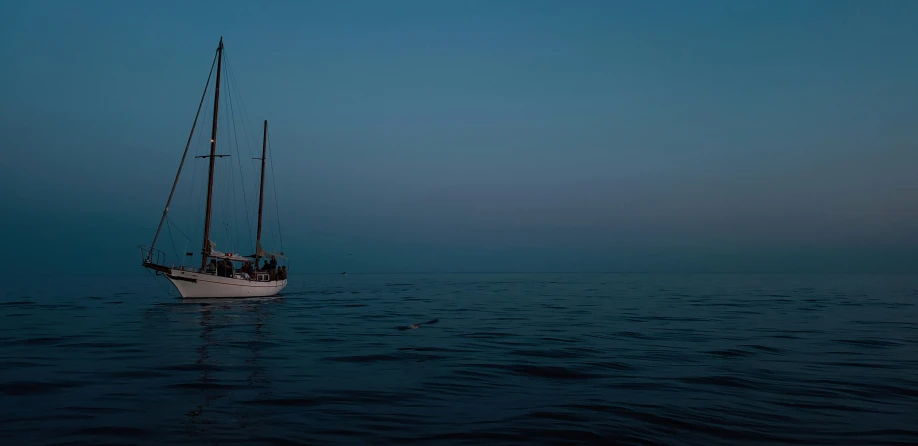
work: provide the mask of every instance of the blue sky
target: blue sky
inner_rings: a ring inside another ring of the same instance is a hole
[[[279,208],[266,207],[272,240],[279,211],[284,244],[298,271],[918,271],[918,97],[918,3],[907,1],[693,1],[497,1],[192,2],[0,2],[0,132],[3,136],[3,232],[25,261],[63,268],[76,255],[87,271],[138,272],[136,245],[149,242],[162,211],[220,35],[248,117],[250,147],[238,153],[246,163],[258,146],[262,119],[269,119]],[[194,243],[175,248],[199,251],[201,214],[192,198],[200,196],[205,161],[189,159],[172,217]],[[247,176],[245,201],[237,190],[235,205],[249,207],[250,222],[228,219],[243,233],[227,243],[244,246],[254,214],[255,175]],[[209,114],[196,136],[209,134]]]

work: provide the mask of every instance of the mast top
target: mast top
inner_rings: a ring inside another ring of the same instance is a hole
[[[221,35],[219,43],[219,49],[222,49],[223,47],[223,40]]]

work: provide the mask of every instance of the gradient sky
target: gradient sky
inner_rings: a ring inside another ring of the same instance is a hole
[[[171,185],[217,43],[221,35],[246,113],[251,150],[259,150],[261,121],[269,119],[280,208],[266,207],[272,229],[279,211],[285,249],[296,272],[545,271],[918,271],[918,1],[415,1],[235,2],[5,1],[0,1],[0,115],[2,232],[15,263],[99,273],[141,272],[136,245],[150,242]],[[205,160],[189,160],[173,216],[195,243],[179,250],[199,251],[201,215],[192,198],[200,196]],[[254,214],[255,176],[246,177],[247,203]],[[209,136],[209,112],[196,137]],[[193,149],[207,151],[203,139]]]

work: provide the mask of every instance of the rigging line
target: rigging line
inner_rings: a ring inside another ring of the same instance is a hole
[[[250,120],[244,98],[238,85],[236,74],[234,68],[227,68],[228,75],[226,80],[233,85],[233,89],[236,95],[237,99],[238,108],[241,108],[241,113],[243,117],[243,121],[242,126],[245,139],[251,155],[250,164],[253,173],[256,177],[260,175],[259,170],[259,164],[257,161],[260,157],[260,152],[256,154],[255,149],[251,142],[255,137],[255,133],[250,131],[248,127]],[[232,67],[232,61],[224,55],[224,61],[227,67]]]
[[[267,236],[263,237],[263,241],[270,237],[270,242],[271,251],[277,251],[279,245],[276,234],[272,225],[268,224],[264,226]],[[266,141],[265,159],[268,160],[270,149],[270,132],[269,134],[265,135]],[[270,212],[270,203],[265,202],[267,221],[270,221],[270,216],[268,215]],[[266,197],[270,199],[270,195],[271,183],[265,185],[266,191],[267,192]],[[267,177],[267,166],[264,166],[265,170],[265,174]]]
[[[172,225],[176,227],[176,229],[181,235],[185,237],[186,241],[194,241],[186,234],[173,222],[172,223],[171,218],[169,221]]]
[[[206,184],[202,184],[200,188],[198,188],[198,194],[191,193],[191,197],[197,195],[198,210],[206,206]],[[195,228],[199,228],[203,225],[203,221],[205,216],[200,213],[196,212],[190,212],[189,218],[189,222],[194,222]],[[203,230],[200,232],[196,232],[196,234],[200,234],[203,239]],[[204,181],[202,178],[202,182]]]
[[[244,106],[244,101],[237,84],[235,71],[232,67],[232,62],[228,61],[227,78],[229,84],[233,86],[233,91],[237,99],[234,102],[233,109],[242,107],[240,111],[243,118],[242,128],[250,156],[249,159],[251,174],[256,177],[259,175],[258,171],[253,147],[251,143],[251,138],[247,123],[248,117],[247,109]],[[254,246],[252,238],[251,222],[252,218],[247,206],[247,195],[248,189],[244,188],[244,196],[246,200],[246,213],[248,228],[248,236],[249,244]],[[244,177],[245,173],[242,167],[240,158],[239,162],[240,174]],[[241,148],[237,152],[240,156]],[[253,200],[257,201],[257,197],[253,197]],[[238,146],[238,135],[237,137],[237,148]]]
[[[220,218],[218,221],[223,228],[224,232],[224,237],[223,241],[225,245],[222,250],[224,252],[231,252],[231,250],[226,247],[231,244],[229,231],[229,227],[227,224],[228,218],[227,214],[229,206],[228,201],[230,196],[229,192],[230,190],[228,182],[226,169],[222,168],[222,164],[225,160],[222,158],[217,160],[220,164],[221,168],[220,169],[219,184],[223,192],[220,197],[219,203],[220,209]],[[226,133],[226,121],[228,118],[225,112],[222,117],[222,125],[219,129],[224,133]]]
[[[258,176],[258,167],[255,159],[259,154],[255,151],[255,147],[257,147],[257,141],[253,146],[253,141],[255,141],[256,134],[249,131],[247,123],[251,121],[247,111],[241,91],[236,81],[235,72],[230,76],[228,76],[228,81],[232,83],[234,89],[237,93],[238,101],[239,99],[243,120],[243,130],[245,139],[248,146],[251,158],[250,163],[252,167],[252,171],[254,175]],[[226,63],[229,64],[228,60]]]
[[[227,249],[223,252],[235,252],[236,239],[238,238],[238,233],[237,216],[235,212],[235,201],[236,196],[235,192],[234,173],[232,167],[231,161],[225,160],[225,163],[229,163],[229,167],[225,167],[226,172],[224,179],[225,187],[230,193],[226,194],[224,216],[224,224],[226,228],[227,244]]]
[[[238,97],[238,91],[228,89],[228,101],[233,124],[232,126],[236,147],[237,163],[239,167],[243,195],[244,207],[248,232],[248,238],[251,246],[252,242],[251,237],[252,233],[251,222],[251,216],[247,204],[247,197],[243,171],[241,161],[241,154],[239,148],[238,137],[238,133],[236,129],[234,109],[232,97],[234,92]],[[227,65],[227,73],[230,74],[230,67]],[[228,86],[232,84],[232,82],[228,82]]]
[[[157,280],[156,279],[156,275],[159,275],[148,269],[144,268],[145,271],[149,274],[154,275],[154,282],[156,282],[164,291],[167,295],[171,296],[173,295],[171,291],[163,285],[161,281]]]
[[[222,195],[221,206],[221,212],[224,229],[225,240],[231,247],[231,239],[229,227],[227,214],[229,206],[228,203],[230,196],[227,192]],[[221,169],[220,184],[225,192],[231,189],[227,187],[228,179],[225,169]],[[224,247],[223,252],[231,252],[233,249],[225,249]]]
[[[192,189],[188,194],[188,209],[189,209],[187,221],[187,227],[191,227],[195,213],[194,211],[195,197],[197,194],[194,193],[194,189],[197,169],[197,165],[193,172],[191,182],[190,184]],[[186,238],[191,238],[186,235]]]
[[[220,215],[221,217],[218,221],[219,225],[224,232],[223,239],[219,239],[219,235],[215,234],[215,243],[219,241],[222,242],[218,244],[218,248],[224,252],[229,251],[226,246],[229,240],[228,227],[226,224],[225,201],[225,197],[222,197],[220,204]],[[225,185],[225,181],[221,176],[221,187]]]
[[[233,244],[232,239],[229,234],[231,232],[230,225],[226,222],[228,221],[223,221],[224,231],[226,235],[227,242],[227,246],[228,247],[224,248],[224,252],[233,252]]]
[[[242,114],[243,122],[243,131],[246,143],[250,151],[250,155],[255,156],[255,153],[253,148],[253,144],[255,137],[254,133],[249,131],[247,123],[249,122],[249,117],[244,102],[244,100],[241,94],[241,90],[238,86],[234,70],[227,78],[228,82],[232,84],[233,88],[237,95]],[[227,61],[227,66],[232,66],[231,62]]]
[[[241,101],[242,101],[241,95],[237,92],[239,91],[238,86],[235,81],[235,73],[230,73],[232,65],[227,59],[227,80],[228,84],[232,85],[233,91],[236,92],[237,102],[240,102],[240,107],[242,107]],[[248,129],[246,124],[248,117],[242,112],[241,117],[243,121],[242,126],[244,136],[244,140],[248,148],[251,156],[252,152],[252,139],[249,135]]]
[[[227,177],[232,195],[227,197],[232,205],[231,211],[228,206],[227,211],[232,213],[230,214],[233,222],[232,229],[233,237],[230,244],[231,252],[235,252],[235,243],[238,242],[239,235],[238,224],[238,212],[235,185],[235,173],[230,159],[228,169],[227,168],[228,173]],[[229,128],[233,122],[229,115],[226,119],[230,121],[226,130],[227,136],[227,144],[230,154],[232,151],[232,141],[229,134],[230,132]]]
[[[231,220],[232,224],[233,240],[231,245],[233,249],[232,252],[236,252],[236,244],[239,243],[239,226],[240,228],[239,219],[235,187],[234,174],[232,171],[229,177],[233,194],[231,202],[232,202],[232,209]],[[231,164],[228,169],[232,170]]]
[[[203,209],[206,205],[206,174],[204,176],[205,183],[199,186],[197,183],[197,172],[202,169],[206,172],[207,168],[206,162],[207,158],[200,158],[206,163],[202,166],[200,163],[195,163],[193,172],[192,181],[189,186],[188,194],[188,215],[186,228],[203,227],[205,217],[201,211],[200,213],[196,210]],[[205,132],[199,132],[195,146],[195,160],[202,154],[202,147],[205,147],[205,137],[209,143],[210,136],[203,133]],[[205,109],[205,122],[210,120],[209,109]],[[203,240],[203,231],[200,230],[192,234],[199,234]],[[209,94],[208,98],[213,99],[213,94]],[[190,239],[192,238],[185,235]]]
[[[271,175],[275,201],[275,207],[277,222],[278,232],[278,236],[280,240],[280,244],[281,252],[284,252],[283,245],[283,241],[280,222],[279,213],[279,209],[277,195],[277,190],[275,177],[276,177],[274,168],[273,163],[273,154],[270,158],[271,162],[271,169],[272,175]],[[267,150],[271,152],[271,145],[270,132],[267,139],[268,145]]]
[[[192,223],[194,223],[194,218],[197,213],[194,210],[195,198],[196,194],[194,193],[196,174],[200,166],[197,162],[192,170],[192,176],[190,186],[191,190],[188,194],[188,209],[189,207],[188,223],[186,227],[191,227]],[[200,153],[200,149],[202,145],[203,133],[199,133],[195,147],[195,159],[197,159],[197,155]],[[208,121],[208,110],[205,108],[204,122]],[[203,197],[204,192],[202,191],[200,196]]]
[[[150,246],[150,252],[148,260],[152,262],[153,249],[167,215],[169,206],[176,188],[185,159],[194,134],[194,130],[208,89],[214,66],[216,65],[217,55],[216,52],[212,64],[212,66],[205,85],[205,89],[202,95],[189,136],[173,185],[156,232]]]
[[[222,157],[215,160],[214,169],[214,184],[212,198],[212,223],[215,227],[211,232],[212,241],[219,246],[216,248],[225,251],[225,246],[222,247],[224,239],[221,239],[220,231],[224,226],[220,223],[225,220],[225,206],[226,192],[224,178],[224,170],[217,167],[223,161]],[[222,130],[219,123],[220,117],[218,117],[218,132]],[[215,193],[218,189],[222,192],[218,195]],[[225,116],[225,113],[221,115]]]
[[[202,212],[198,212],[198,209],[203,209],[206,204],[206,174],[203,178],[204,183],[199,186],[196,181],[198,170],[206,169],[206,165],[203,166],[196,162],[191,184],[187,193],[188,197],[188,214],[186,227],[194,235],[202,237],[198,240],[203,240],[203,231],[200,229],[203,225],[204,216]],[[203,144],[205,136],[202,131],[197,141],[195,148],[196,157],[201,154],[201,147],[205,145]],[[188,235],[183,233],[192,243],[194,239]],[[193,263],[194,255],[187,259]],[[197,232],[190,228],[198,228]],[[206,136],[208,140],[210,136]],[[206,158],[201,159],[206,161]]]
[[[170,219],[167,219],[167,232],[169,236],[173,248],[174,254],[177,258],[178,256],[178,252],[175,246],[174,239],[171,232],[171,228]]]

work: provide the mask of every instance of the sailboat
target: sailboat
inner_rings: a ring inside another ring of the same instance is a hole
[[[216,153],[221,76],[224,63],[224,44],[221,36],[215,57],[216,75],[213,110],[213,118],[209,155],[195,157],[208,159],[209,165],[205,218],[200,268],[183,265],[166,265],[165,253],[155,247],[172,202],[198,119],[210,82],[209,75],[186,147],[160,221],[150,246],[140,246],[143,267],[167,278],[183,298],[231,298],[276,296],[287,286],[286,267],[277,266],[277,259],[286,259],[283,252],[273,253],[264,250],[261,242],[262,237],[265,172],[265,161],[267,157],[268,123],[264,120],[264,130],[261,159],[261,173],[259,196],[257,230],[254,254],[248,255],[219,251],[211,238],[211,223],[213,208],[215,158],[227,156]],[[259,260],[264,260],[264,266],[259,269]]]

